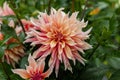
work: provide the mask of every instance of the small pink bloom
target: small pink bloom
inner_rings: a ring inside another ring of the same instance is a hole
[[[28,58],[29,66],[26,66],[26,70],[24,69],[13,69],[12,71],[17,74],[21,76],[23,79],[36,80],[44,80],[47,76],[48,78],[51,73],[52,71],[53,70],[49,69],[45,72],[43,72],[44,70],[45,63],[43,59],[40,61],[39,62],[39,63],[35,61],[33,57],[32,57],[30,54]]]
[[[85,59],[83,59],[81,55],[80,55],[78,51],[81,51],[79,52],[84,53],[84,49],[85,50],[92,48],[85,40],[89,38],[89,33],[91,30],[90,28],[89,30],[85,32],[84,33],[82,29],[87,26],[87,22],[84,22],[84,20],[80,21],[77,18],[76,20],[78,13],[79,12],[75,12],[70,16],[62,11],[63,10],[62,8],[57,11],[54,9],[52,9],[50,15],[49,15],[46,13],[40,13],[40,15],[38,15],[38,19],[33,19],[32,17],[31,22],[37,27],[33,29],[32,28],[30,32],[27,32],[26,42],[31,42],[31,45],[41,45],[33,54],[34,58],[38,58],[41,59],[45,58],[49,55],[51,55],[49,62],[49,67],[51,67],[53,65],[55,68],[56,76],[58,73],[60,63],[64,63],[65,67],[65,71],[67,69],[71,71],[72,71],[71,64],[70,66],[69,60],[72,60],[74,63],[75,64],[77,60],[83,64],[84,64]]]
[[[4,54],[2,59],[3,63],[5,60],[8,64],[12,64],[13,67],[15,67],[15,63],[19,63],[18,62],[25,54],[23,45],[20,44],[20,45],[14,47],[10,49],[5,49]],[[12,43],[19,43],[19,41],[13,38],[10,38],[6,43],[6,45],[8,45]]]
[[[3,7],[0,7],[0,17],[2,16],[15,15],[15,14],[12,9],[11,9],[7,3],[8,2],[4,2]],[[0,18],[0,22],[1,24],[2,22],[2,18]]]
[[[15,67],[15,63],[19,63],[18,62],[25,54],[23,45],[20,43],[20,41],[14,38],[11,38],[7,40],[5,44],[8,45],[15,43],[16,43],[20,44],[12,48],[8,49],[9,48],[5,49],[4,54],[2,58],[3,63],[5,60],[8,64],[12,64],[13,67]],[[0,41],[4,40],[4,36],[0,31]]]
[[[9,6],[6,1],[5,3],[4,1],[2,12],[3,10],[3,16],[11,15],[15,15],[13,11]]]

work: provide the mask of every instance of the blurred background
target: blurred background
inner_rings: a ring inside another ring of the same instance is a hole
[[[81,20],[84,18],[85,21],[88,21],[88,26],[83,30],[86,30],[92,27],[92,30],[90,34],[91,35],[89,40],[86,41],[91,44],[93,47],[92,49],[85,51],[85,53],[83,56],[87,61],[85,66],[81,65],[78,61],[77,63],[74,67],[74,65],[72,65],[73,69],[73,73],[72,73],[69,71],[64,71],[64,69],[63,65],[60,67],[59,74],[57,79],[55,77],[55,73],[54,73],[47,79],[46,80],[120,80],[120,0],[0,0],[0,6],[4,5],[3,4],[3,2],[8,1],[9,4],[19,16],[21,20],[23,18],[28,19],[31,17],[36,17],[38,13],[37,14],[38,11],[50,13],[51,6],[52,8],[58,9],[62,7],[63,7],[65,12],[68,13],[68,12],[71,13],[77,11],[79,12],[78,19]],[[25,63],[25,62],[26,59],[24,57],[21,61],[19,66],[22,67]],[[15,79],[13,80],[23,80],[19,78]],[[0,77],[0,80],[10,80],[8,79],[1,79]],[[3,73],[0,73],[1,75],[0,76],[3,76]],[[11,76],[14,77],[16,76]]]

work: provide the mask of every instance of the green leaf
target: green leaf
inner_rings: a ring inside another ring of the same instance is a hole
[[[1,27],[1,31],[6,37],[6,35],[10,37],[11,37],[11,36],[17,39],[17,36],[15,31],[14,28],[11,27],[5,24],[2,24]]]
[[[11,66],[5,63],[0,63],[0,80],[24,80],[19,76],[17,75],[12,73],[11,68]]]
[[[3,46],[1,47],[0,45],[0,58],[2,58],[4,54],[4,52],[6,48],[7,47]]]
[[[119,70],[115,72],[114,72],[110,78],[109,80],[120,80],[120,70]]]
[[[10,49],[16,47],[20,45],[19,43],[10,43],[7,48]]]
[[[22,58],[20,62],[20,68],[25,68],[25,64],[29,63],[28,62],[28,57],[26,56]]]
[[[10,77],[11,73],[12,75],[11,66],[6,63],[0,63],[0,80],[2,79],[3,80],[11,80]]]
[[[3,40],[0,41],[0,46],[6,45],[4,44],[12,37],[7,35],[6,35]]]
[[[81,72],[80,80],[102,80],[104,76],[108,70],[108,67],[104,65],[100,65],[99,67],[95,67],[97,66],[86,68],[85,72],[84,70],[82,74]]]
[[[2,63],[0,63],[0,79],[5,80],[7,80],[7,76],[4,71],[3,68]]]
[[[112,68],[116,69],[120,69],[120,58],[116,57],[112,57],[108,59],[108,63]]]
[[[22,42],[25,40],[25,35],[22,31],[18,37],[21,43]]]
[[[16,74],[12,74],[11,76],[10,74],[10,79],[13,80],[23,80],[21,77]]]

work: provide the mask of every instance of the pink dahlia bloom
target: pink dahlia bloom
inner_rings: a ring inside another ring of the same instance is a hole
[[[13,11],[9,6],[6,1],[5,3],[4,1],[3,7],[4,8],[0,7],[0,16],[6,16],[11,15],[15,15]]]
[[[28,57],[29,66],[26,66],[26,70],[24,69],[13,69],[12,71],[17,74],[21,76],[23,79],[36,80],[44,80],[47,76],[48,78],[51,73],[53,71],[51,69],[53,68],[46,70],[48,71],[44,72],[43,73],[45,64],[44,60],[39,61],[39,63],[37,63],[31,55]]]
[[[23,45],[20,44],[20,45],[14,47],[10,49],[5,49],[4,54],[2,58],[2,62],[6,61],[8,64],[12,64],[13,67],[15,67],[15,63],[19,63],[18,62],[25,54]],[[6,43],[6,45],[8,45],[12,43],[19,43],[19,41],[13,38],[10,38]],[[4,37],[2,33],[0,31],[0,41],[4,39]]]
[[[13,11],[9,6],[6,1],[5,3],[4,1],[3,7],[0,7],[0,22],[1,24],[3,19],[1,17],[5,16],[14,15],[15,15]],[[8,25],[12,27],[16,26],[14,25],[14,21],[12,20],[10,20]]]
[[[80,54],[79,55],[79,50],[82,53],[84,53],[84,49],[85,50],[92,48],[85,40],[89,38],[89,33],[91,30],[90,28],[89,30],[85,32],[84,33],[82,29],[86,27],[87,26],[87,22],[84,22],[84,20],[80,21],[77,19],[78,12],[75,12],[70,16],[62,11],[63,10],[62,8],[57,11],[54,9],[52,9],[50,15],[49,15],[46,13],[40,13],[40,15],[38,15],[38,19],[31,19],[31,21],[36,27],[36,29],[31,29],[31,31],[27,33],[26,41],[24,42],[31,42],[31,45],[41,45],[33,54],[34,58],[38,58],[41,59],[45,58],[49,55],[51,55],[50,59],[49,60],[49,67],[53,65],[55,68],[56,76],[58,73],[60,63],[62,63],[63,62],[65,66],[65,70],[67,69],[71,71],[72,71],[71,64],[70,66],[69,60],[72,60],[74,63],[75,65],[76,60],[77,60],[83,64],[84,64],[85,58],[84,60]]]

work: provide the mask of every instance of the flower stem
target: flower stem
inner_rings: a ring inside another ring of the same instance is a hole
[[[72,12],[76,11],[75,10],[75,0],[72,0]]]
[[[86,0],[84,9],[83,9],[80,19],[81,20],[84,18],[87,6],[89,0]]]
[[[23,25],[22,22],[17,14],[18,13],[15,13],[18,20],[21,26],[25,36],[26,36],[25,30]]]
[[[17,10],[15,10],[13,5],[15,5],[12,0],[10,0],[11,6],[14,12],[17,19],[21,26],[25,36],[26,36],[25,30],[21,20],[20,19],[16,11]]]
[[[48,13],[50,13],[51,6],[52,0],[49,0],[48,3]]]
[[[89,61],[91,59],[95,52],[98,48],[100,46],[99,42],[88,57]]]

